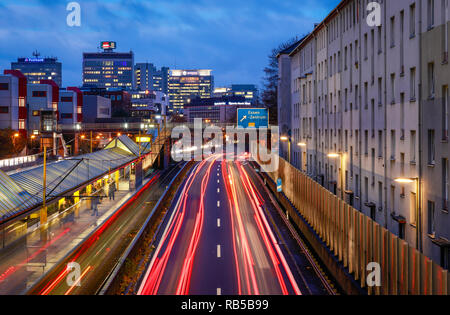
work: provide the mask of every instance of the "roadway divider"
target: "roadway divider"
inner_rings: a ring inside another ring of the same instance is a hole
[[[123,283],[125,278],[129,280],[125,294],[129,292],[129,288],[132,284],[130,273],[134,274],[139,273],[139,269],[146,265],[144,262],[146,254],[145,248],[152,244],[154,240],[160,225],[164,218],[163,211],[167,202],[171,200],[172,195],[177,191],[179,186],[187,173],[193,166],[194,162],[188,162],[178,172],[171,181],[141,228],[127,248],[106,280],[97,293],[101,295],[123,294]],[[139,261],[139,264],[134,264],[133,261]]]
[[[111,225],[118,216],[137,198],[156,180],[158,179],[160,174],[157,172],[151,177],[147,183],[138,188],[135,194],[131,196],[114,212],[100,225],[87,236],[64,257],[59,260],[50,270],[38,279],[35,284],[25,291],[24,294],[31,295],[42,295],[46,289],[46,285],[60,273],[61,273],[61,266],[67,266],[68,262],[72,262],[85,251],[96,241],[109,225]]]

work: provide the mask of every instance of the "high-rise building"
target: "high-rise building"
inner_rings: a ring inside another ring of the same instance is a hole
[[[132,51],[126,53],[114,52],[116,46],[116,42],[102,42],[100,47],[104,50],[102,52],[90,53],[83,53],[83,87],[93,87],[111,89],[122,89],[131,90],[133,85],[133,77],[134,55]]]
[[[17,62],[11,62],[11,69],[20,71],[25,75],[28,81],[28,84],[39,84],[41,80],[53,80],[60,88],[62,84],[62,64],[58,62],[56,57],[51,57],[41,58],[39,52],[34,52],[32,58],[18,58]]]
[[[212,95],[214,87],[214,77],[212,74],[212,70],[170,70],[169,83],[169,92],[170,106],[169,113],[182,113],[184,106],[190,103],[190,101],[198,97],[203,98],[210,98]]]
[[[140,91],[146,91],[146,90],[162,92],[166,94],[168,93],[169,69],[168,67],[163,67],[159,70],[151,63],[137,63],[134,67],[134,89]]]
[[[256,86],[257,85],[249,84],[234,84],[230,86],[232,87],[231,88],[230,92],[232,96],[243,96],[245,99],[253,104],[257,104],[258,100],[258,90]]]
[[[218,87],[214,89],[214,97],[235,96],[242,96],[253,105],[257,105],[259,95],[256,85],[250,84],[234,84],[229,87]]]

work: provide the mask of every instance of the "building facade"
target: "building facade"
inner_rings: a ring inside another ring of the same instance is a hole
[[[97,95],[83,95],[83,123],[96,123],[98,119],[111,119],[111,100],[107,98]]]
[[[62,64],[55,58],[46,57],[42,59],[38,53],[34,53],[32,58],[18,58],[16,62],[11,62],[11,69],[20,71],[27,77],[28,83],[33,84],[39,84],[41,80],[54,80],[59,87],[63,86],[62,85]]]
[[[221,96],[223,97],[205,98],[198,98],[191,101],[190,104],[185,107],[185,115],[188,122],[194,122],[194,118],[200,118],[207,123],[219,123],[236,124],[237,120],[237,108],[247,108],[253,105],[243,96]]]
[[[168,96],[164,93],[159,91],[147,91],[132,92],[132,96],[130,113],[132,117],[150,118],[155,115],[166,115],[167,109],[169,106],[169,100]]]
[[[9,128],[17,131],[23,136],[27,137],[27,109],[26,105],[27,95],[27,79],[19,70],[5,70],[3,75],[0,76],[0,129],[4,129]]]
[[[365,214],[375,220],[444,267],[449,269],[450,221],[448,210],[449,176],[448,163],[450,152],[448,145],[448,86],[450,79],[448,64],[449,16],[448,0],[420,0],[380,1],[381,24],[373,26],[367,0],[344,0],[288,55],[290,63],[290,85],[280,86],[280,92],[290,88],[290,104],[292,115],[292,164],[306,172],[331,191],[339,195]],[[280,72],[288,73],[281,61]],[[285,105],[279,100],[280,109]]]
[[[134,53],[132,51],[125,53],[114,52],[115,44],[107,46],[103,42],[101,45],[103,52],[83,53],[83,87],[91,87],[111,89],[116,89],[131,90],[133,86]]]
[[[256,85],[248,84],[234,84],[229,87],[219,87],[214,89],[214,97],[231,96],[243,96],[246,100],[250,102],[254,105],[258,104],[259,98],[259,94],[258,89]]]
[[[137,63],[134,67],[134,90],[143,91],[149,90],[150,91],[157,91],[165,93],[163,94],[168,94],[169,68],[167,67],[162,67],[158,70],[152,63]]]
[[[214,77],[212,74],[212,70],[170,70],[169,83],[169,97],[170,103],[169,114],[176,113],[182,113],[185,105],[189,105],[190,101],[198,97],[203,98],[209,98],[212,96],[214,89]]]

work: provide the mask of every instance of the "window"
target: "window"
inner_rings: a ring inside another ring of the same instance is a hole
[[[396,152],[396,141],[395,130],[391,130],[391,160],[395,160]]]
[[[447,24],[448,18],[448,0],[441,0],[441,23],[444,27],[443,26],[442,37],[442,47],[443,59],[443,63],[447,63],[448,61],[448,28]]]
[[[449,159],[446,158],[442,159],[442,186],[443,210],[448,210],[449,190],[449,175],[448,164],[448,160]]]
[[[378,199],[379,209],[382,209],[383,205],[383,184],[382,182],[378,182]]]
[[[364,133],[364,154],[367,155],[368,155],[368,130],[365,130]]]
[[[391,74],[391,104],[395,104],[395,74]]]
[[[33,97],[45,97],[47,96],[47,92],[45,91],[33,91],[32,96]]]
[[[367,203],[369,200],[368,196],[369,192],[368,177],[365,177],[364,180],[364,195],[365,193],[364,199]]]
[[[32,116],[40,116],[40,111],[36,110],[32,111]]]
[[[0,90],[9,90],[9,83],[0,83]]]
[[[410,151],[410,162],[413,164],[417,163],[416,162],[416,132],[415,130],[411,130]]]
[[[428,131],[428,165],[434,165],[435,163],[435,131],[431,129],[429,130]]]
[[[417,222],[417,210],[416,206],[417,202],[417,194],[412,192],[410,195],[410,224],[415,226]]]
[[[61,102],[73,102],[73,97],[61,97]]]
[[[378,104],[381,105],[382,105],[382,80],[381,76],[378,80]]]
[[[410,71],[410,99],[411,101],[415,101],[416,97],[416,68],[411,68]]]
[[[391,47],[394,47],[395,45],[395,16],[391,17]]]
[[[432,201],[428,201],[428,205],[427,209],[428,213],[428,233],[430,236],[434,236],[436,231],[435,226],[435,203]]]
[[[383,132],[384,131],[380,130],[378,132],[378,156],[380,159],[383,155],[383,140],[382,135],[383,137]]]
[[[71,119],[73,118],[73,114],[69,113],[61,113],[61,119]]]
[[[434,9],[434,0],[428,0],[427,10],[428,22],[428,29],[430,29],[434,27],[435,20]]]
[[[428,78],[429,94],[429,98],[431,99],[435,97],[435,78],[434,67],[434,63],[429,63],[428,66]]]
[[[449,97],[448,86],[444,86],[442,90],[442,96],[443,94],[442,103],[442,139],[444,140],[448,140],[448,135],[449,115]]]
[[[9,113],[9,107],[7,106],[0,106],[0,114],[5,114]]]
[[[412,4],[410,7],[410,36],[411,38],[415,36],[416,31],[415,30],[415,23],[416,25],[415,19],[416,21],[415,14],[415,4]]]

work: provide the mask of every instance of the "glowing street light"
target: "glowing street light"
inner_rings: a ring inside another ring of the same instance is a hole
[[[289,141],[289,137],[287,136],[282,136],[281,135],[280,140],[284,142]]]
[[[416,178],[397,178],[393,180],[396,182],[402,184],[410,184],[415,183],[416,185],[416,220],[417,224],[416,235],[416,249],[422,252],[422,240],[421,236],[422,232],[422,225],[421,204],[421,186],[420,182],[419,177],[414,177]]]
[[[306,147],[307,145],[307,144],[303,142],[299,142],[298,144],[297,142],[297,146],[302,147]]]
[[[344,167],[344,159],[343,154],[339,153],[330,153],[326,156],[328,156],[328,158],[337,159],[335,158],[340,158],[340,173],[341,193],[341,199],[344,200],[344,178],[343,173]]]
[[[16,138],[18,138],[20,136],[19,133],[15,133],[14,136]]]
[[[413,183],[417,180],[416,179],[408,178],[398,178],[393,180],[396,181],[394,182],[405,184]]]

